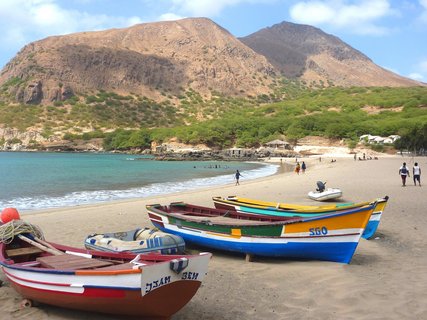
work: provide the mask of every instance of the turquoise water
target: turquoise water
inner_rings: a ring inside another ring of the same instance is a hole
[[[242,173],[242,182],[249,179],[253,179],[273,174],[277,171],[277,166],[242,162],[192,161],[154,161],[147,157],[121,154],[61,153],[6,152],[0,152],[0,209],[7,207],[14,207],[21,210],[31,210],[78,205],[123,199],[137,198],[165,194],[211,186],[232,183],[234,178],[234,173],[238,168]]]

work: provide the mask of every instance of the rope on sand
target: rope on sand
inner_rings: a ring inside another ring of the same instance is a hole
[[[41,231],[40,227],[31,224],[22,220],[13,220],[5,224],[0,225],[0,242],[7,244],[12,242],[16,236],[23,234],[30,234],[37,238],[44,240],[44,236],[42,231]]]

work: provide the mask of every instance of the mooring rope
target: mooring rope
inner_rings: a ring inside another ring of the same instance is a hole
[[[31,224],[22,220],[13,220],[9,222],[0,226],[0,242],[7,244],[11,243],[15,237],[21,234],[30,234],[40,239],[44,240],[44,236],[42,230],[38,226]]]

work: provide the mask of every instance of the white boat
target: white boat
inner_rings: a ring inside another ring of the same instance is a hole
[[[340,189],[336,188],[325,188],[325,186],[326,182],[317,181],[317,187],[316,191],[311,191],[308,193],[308,197],[313,200],[320,201],[324,201],[328,200],[337,199],[341,197],[342,196],[342,192]]]
[[[124,319],[124,316],[130,316],[136,319],[169,319],[187,304],[195,294],[202,283],[207,272],[208,264],[212,255],[208,253],[201,253],[194,255],[163,255],[156,253],[139,254],[114,252],[104,252],[75,248],[45,241],[40,229],[21,220],[14,220],[0,227],[0,266],[11,286],[24,297],[25,306],[30,306],[37,302],[67,308],[113,314],[117,315],[114,319]]]

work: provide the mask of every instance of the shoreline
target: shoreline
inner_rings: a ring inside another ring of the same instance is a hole
[[[60,211],[62,212],[76,209],[77,208],[93,208],[100,207],[106,205],[113,205],[126,204],[143,201],[148,201],[151,199],[157,199],[160,197],[178,197],[181,195],[185,196],[200,192],[207,192],[211,190],[221,189],[223,187],[231,187],[235,185],[234,180],[233,182],[225,184],[202,187],[195,189],[190,189],[182,191],[179,191],[157,195],[151,195],[143,197],[139,197],[124,199],[111,200],[100,202],[89,203],[80,205],[55,207],[49,208],[45,208],[30,210],[24,210],[20,211],[21,216],[26,216],[30,215],[37,214],[49,213],[53,211]],[[254,183],[266,180],[267,179],[272,178],[278,175],[281,175],[293,172],[293,168],[288,164],[290,168],[286,169],[279,165],[277,171],[273,174],[248,180],[245,181],[245,184],[252,182]]]
[[[277,170],[277,164],[264,162],[243,162],[237,161],[233,162],[215,161],[203,162],[199,161],[171,164],[153,161],[149,163],[135,161],[129,162],[121,162],[122,159],[130,160],[127,155],[121,155],[117,158],[111,158],[107,155],[101,155],[94,158],[83,156],[64,156],[64,165],[54,165],[53,175],[49,173],[51,168],[46,164],[57,158],[40,154],[36,156],[33,164],[31,156],[27,157],[30,163],[19,159],[20,155],[0,159],[5,166],[11,168],[16,175],[10,174],[6,171],[1,175],[10,186],[10,190],[5,189],[0,200],[0,208],[13,207],[26,212],[51,208],[58,208],[95,203],[104,203],[126,199],[137,199],[142,197],[155,196],[189,190],[224,185],[233,181],[234,173],[237,168],[246,172],[246,177],[252,179],[275,174]],[[93,168],[94,159],[99,159],[103,164],[100,169]],[[39,174],[31,175],[32,169],[41,172],[47,172],[43,176]],[[77,164],[71,165],[74,159],[78,159]],[[72,176],[66,172],[76,172]],[[28,171],[28,175],[20,174]],[[47,163],[41,162],[46,158]],[[79,163],[83,168],[79,169]],[[13,162],[16,157],[18,161]]]
[[[355,161],[351,158],[339,158],[337,162],[323,161],[316,164],[317,158],[309,162],[306,173],[298,175],[292,172],[246,181],[242,178],[239,186],[229,185],[194,190],[166,196],[156,196],[143,199],[43,211],[25,215],[25,220],[41,227],[47,240],[83,248],[83,240],[88,234],[130,230],[136,227],[151,226],[144,206],[150,203],[166,204],[177,201],[182,201],[205,206],[214,206],[211,197],[232,195],[269,201],[314,204],[322,204],[308,199],[307,192],[314,189],[316,180],[327,180],[329,187],[340,187],[343,191],[343,202],[367,201],[388,195],[390,199],[373,240],[361,240],[350,264],[346,265],[332,262],[283,260],[255,257],[254,262],[245,262],[244,256],[203,248],[188,247],[192,250],[213,252],[206,279],[195,296],[183,309],[173,316],[172,320],[215,319],[233,320],[238,319],[363,319],[427,319],[427,282],[425,249],[427,245],[425,234],[427,228],[425,186],[415,187],[409,179],[407,187],[403,188],[397,171],[404,160],[411,168],[414,161],[419,161],[422,170],[427,170],[427,158],[385,157],[378,160]],[[0,310],[6,319],[70,320],[88,318],[95,320],[112,320],[120,317],[57,308],[45,305],[36,308],[24,309],[20,308],[21,297],[10,286],[2,273],[0,279],[6,283],[0,288]]]
[[[84,204],[46,208],[27,210],[20,211],[21,214],[26,216],[34,214],[46,213],[54,211],[70,211],[77,208],[93,208],[109,205],[130,204],[132,203],[148,201],[152,199],[175,197],[191,195],[195,193],[206,192],[213,190],[234,186],[234,181],[229,183],[209,186],[168,193],[152,195],[141,197],[123,199],[109,200]],[[330,162],[331,159],[337,158],[328,156],[322,157],[323,161],[319,162],[319,156],[315,156],[311,156],[298,158],[284,158],[276,157],[266,158],[261,162],[248,161],[248,162],[269,164],[278,166],[277,171],[273,174],[248,180],[240,180],[246,185],[275,179],[276,176],[289,174],[290,175],[294,174],[294,168],[296,164],[296,161],[305,161],[309,168],[308,171],[317,170],[323,166],[327,166]],[[341,159],[352,159],[352,155],[348,156],[342,156]],[[397,156],[384,156],[384,158],[394,158]],[[303,201],[307,201],[312,204],[311,200],[304,199]],[[314,183],[312,187],[316,187]],[[338,202],[342,202],[339,199]]]

